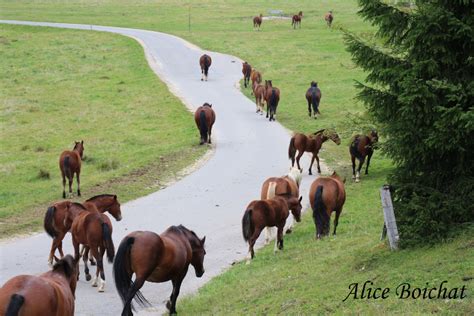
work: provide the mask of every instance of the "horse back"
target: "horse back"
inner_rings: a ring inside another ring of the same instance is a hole
[[[356,135],[351,143],[350,148],[350,152],[352,156],[354,156],[359,159],[363,159],[369,152],[372,149],[366,146],[370,145],[370,140],[368,136],[362,135]]]
[[[266,179],[262,186],[261,193],[261,199],[264,200],[269,199],[268,192],[268,190],[270,183],[275,182],[276,184],[275,191],[275,195],[279,195],[292,194],[292,188],[290,182],[286,179],[284,178],[274,177],[273,177]]]
[[[345,191],[343,183],[335,179],[328,177],[320,177],[312,183],[310,190],[310,203],[312,208],[314,209],[314,198],[318,187],[321,186],[323,187],[322,199],[329,213],[336,210],[344,205],[345,199]]]
[[[76,172],[80,171],[81,165],[81,159],[79,153],[75,151],[71,151],[67,150],[67,151],[62,152],[59,162],[61,171],[62,170],[64,170],[64,162],[67,156],[68,158],[69,156],[69,166],[72,172]]]

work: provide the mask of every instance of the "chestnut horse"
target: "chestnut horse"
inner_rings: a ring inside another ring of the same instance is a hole
[[[66,176],[69,183],[69,193],[72,193],[72,185],[74,174],[76,174],[78,190],[77,191],[78,196],[81,196],[80,189],[80,180],[81,162],[83,155],[84,148],[83,141],[79,142],[75,142],[75,145],[72,151],[65,151],[60,155],[59,164],[62,176],[63,188],[63,198],[66,198],[65,188],[66,184]]]
[[[315,119],[317,118],[315,114],[320,114],[319,109],[319,105],[321,98],[321,92],[317,85],[317,82],[313,81],[310,83],[310,87],[307,91],[305,95],[308,105],[308,114],[310,118],[311,116],[311,106],[313,109],[313,114]]]
[[[334,19],[332,11],[329,11],[329,12],[325,14],[325,20],[327,24],[328,27],[332,27],[333,17]]]
[[[245,61],[242,65],[242,71],[244,78],[244,86],[246,89],[249,83],[250,78],[252,70],[252,69],[251,65],[246,62]]]
[[[263,20],[263,16],[261,13],[259,16],[255,16],[253,19],[253,22],[254,30],[257,28],[259,31]]]
[[[250,78],[252,82],[252,86],[253,88],[256,81],[259,85],[262,81],[262,76],[260,72],[254,69],[252,69]]]
[[[265,80],[265,99],[267,106],[266,118],[269,118],[269,121],[275,120],[276,112],[277,108],[280,98],[280,91],[277,87],[273,87],[272,85],[272,81],[270,80]]]
[[[330,139],[339,146],[341,142],[340,139],[336,131],[328,129],[322,129],[312,134],[307,136],[301,133],[297,133],[291,138],[289,147],[288,151],[288,155],[292,162],[292,167],[294,167],[296,150],[298,150],[298,154],[296,158],[298,169],[302,171],[299,161],[304,152],[310,152],[313,154],[311,162],[309,169],[309,175],[312,175],[312,166],[316,158],[317,164],[318,173],[321,173],[320,164],[319,160],[318,153],[321,148],[323,143]]]
[[[323,236],[329,235],[330,227],[330,218],[332,212],[336,212],[334,223],[333,235],[336,235],[336,230],[338,222],[346,197],[344,185],[345,180],[343,181],[335,172],[329,177],[319,177],[311,184],[309,196],[310,203],[313,211],[313,217],[316,228],[316,238],[319,239]]]
[[[260,84],[255,81],[253,84],[253,93],[255,97],[256,103],[256,113],[260,113],[262,116],[263,112],[264,104],[265,88],[264,86]]]
[[[124,306],[122,316],[132,315],[132,299],[144,307],[151,304],[143,296],[140,290],[145,281],[160,283],[168,281],[172,282],[173,288],[170,298],[166,305],[171,315],[176,313],[176,302],[182,282],[188,270],[190,264],[193,266],[197,277],[201,277],[204,273],[203,263],[206,252],[204,248],[205,238],[199,239],[194,232],[181,225],[170,227],[160,235],[147,231],[136,231],[129,234],[121,241],[114,263],[113,271],[116,287]],[[132,274],[135,274],[135,278],[132,282]]]
[[[202,74],[201,81],[205,80],[206,82],[208,79],[208,72],[210,67],[212,63],[212,60],[210,56],[206,54],[205,54],[201,56],[199,62],[201,69]]]
[[[47,209],[44,219],[44,228],[48,235],[53,238],[52,245],[48,260],[49,264],[53,264],[53,258],[57,261],[59,260],[54,254],[57,248],[62,259],[64,255],[62,248],[62,241],[67,233],[71,229],[72,222],[66,220],[69,209],[73,203],[69,201],[63,201],[54,204]],[[84,204],[87,209],[95,210],[96,207],[100,213],[108,212],[119,222],[122,218],[120,204],[116,195],[106,194],[101,194],[93,197],[87,200]],[[95,208],[88,207],[88,203],[94,204]]]
[[[67,255],[55,264],[52,270],[38,276],[28,275],[21,275],[14,277],[6,282],[0,289],[0,315],[10,316],[17,315],[39,315],[62,316],[73,316],[75,307],[75,293],[78,274],[78,262],[71,255]]]
[[[366,155],[367,157],[367,163],[365,173],[367,176],[370,162],[374,150],[374,146],[378,141],[378,134],[376,130],[372,130],[368,135],[355,135],[350,145],[349,149],[351,156],[353,174],[352,178],[355,179],[355,183],[360,181],[360,171],[364,163]],[[355,169],[355,161],[356,157],[359,161],[359,166],[356,174]]]
[[[295,29],[298,24],[300,29],[301,27],[301,23],[303,15],[303,12],[301,11],[297,14],[299,15],[293,15],[292,20],[292,25],[294,29]]]
[[[275,253],[277,248],[281,250],[283,249],[283,230],[290,210],[298,223],[301,219],[301,213],[302,207],[301,203],[302,197],[298,198],[290,196],[276,196],[271,199],[263,200],[254,200],[247,206],[242,219],[242,231],[244,240],[249,243],[249,254],[247,259],[253,259],[255,255],[254,252],[254,245],[264,227],[277,227],[277,236],[274,249]]]
[[[205,103],[197,109],[194,116],[195,122],[200,132],[200,145],[201,145],[207,142],[211,145],[211,134],[213,125],[215,122],[216,116],[214,111],[212,108],[212,104]]]

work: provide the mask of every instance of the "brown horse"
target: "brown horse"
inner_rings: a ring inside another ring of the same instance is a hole
[[[311,116],[311,105],[313,109],[314,118],[317,119],[316,114],[320,114],[319,109],[319,105],[321,98],[321,92],[317,85],[317,82],[312,81],[310,84],[310,88],[307,91],[305,95],[308,105],[308,114],[310,118]]]
[[[332,11],[329,11],[329,12],[325,14],[325,18],[324,18],[326,22],[328,27],[331,27],[332,25],[333,19],[334,19]]]
[[[143,285],[145,281],[160,283],[172,280],[173,289],[169,300],[166,305],[171,315],[176,313],[176,302],[182,282],[188,270],[190,263],[194,268],[197,277],[201,277],[204,273],[203,263],[206,252],[204,248],[205,238],[199,239],[194,232],[181,225],[170,227],[160,235],[147,231],[136,231],[131,233],[124,238],[119,246],[114,264],[114,276],[116,287],[124,305],[122,316],[132,315],[132,299],[144,306],[150,305],[139,290]],[[132,276],[135,272],[135,280],[132,282]]]
[[[200,132],[200,145],[201,145],[207,142],[211,145],[211,134],[213,125],[215,122],[216,116],[214,111],[212,108],[212,104],[205,103],[197,109],[194,116],[195,122]]]
[[[70,230],[72,223],[71,221],[66,221],[69,209],[73,203],[69,201],[63,201],[54,204],[47,209],[44,219],[44,228],[48,235],[53,238],[51,250],[49,256],[48,261],[51,265],[53,262],[53,258],[57,261],[59,260],[54,254],[57,248],[62,259],[64,255],[62,248],[62,241],[69,230]],[[96,207],[100,213],[108,212],[119,222],[122,218],[120,204],[116,195],[107,194],[103,194],[92,197],[83,204],[89,210],[95,210]],[[95,208],[88,207],[88,203],[94,204]]]
[[[99,212],[92,203],[88,204],[88,208],[81,204],[77,203],[73,203],[69,210],[65,221],[72,221],[71,229],[72,241],[75,253],[75,259],[80,257],[79,248],[81,244],[86,248],[83,256],[86,280],[89,281],[91,277],[87,263],[89,249],[97,264],[96,275],[92,283],[93,288],[98,286],[99,293],[105,291],[105,276],[103,264],[103,256],[106,251],[108,261],[112,264],[115,252],[112,236],[112,225],[108,216]]]
[[[293,15],[292,20],[292,25],[294,29],[295,29],[298,24],[300,29],[301,27],[301,23],[303,15],[303,12],[301,11],[297,14],[299,15]]]
[[[251,65],[246,62],[245,61],[242,65],[242,71],[244,78],[244,86],[246,89],[249,83],[250,78],[252,70],[252,69]]]
[[[67,255],[53,266],[52,270],[38,276],[28,275],[19,275],[7,281],[0,289],[0,315],[10,316],[19,315],[37,315],[60,316],[73,316],[75,305],[75,293],[78,274],[78,267],[77,262],[71,255]]]
[[[365,173],[367,176],[370,162],[374,150],[374,146],[378,141],[378,134],[376,130],[372,130],[368,135],[355,135],[350,145],[349,149],[351,156],[353,174],[352,178],[355,179],[355,183],[360,181],[360,171],[364,163],[366,155],[367,157],[367,163]],[[359,166],[356,174],[355,169],[355,161],[356,157],[359,161]]]
[[[201,81],[205,80],[206,82],[208,79],[208,72],[210,67],[212,63],[212,60],[210,56],[206,54],[205,54],[201,56],[199,62],[201,68],[202,78],[201,76]]]
[[[301,202],[302,198],[297,198],[290,196],[276,196],[271,199],[263,200],[254,200],[247,206],[242,219],[242,231],[244,240],[249,243],[249,254],[248,259],[254,259],[254,245],[264,227],[277,227],[277,237],[274,252],[277,248],[281,250],[283,249],[283,230],[290,211],[298,222],[301,220],[301,213],[302,207]]]
[[[313,154],[311,162],[309,169],[309,175],[312,175],[312,166],[316,158],[317,164],[318,173],[321,173],[320,164],[319,160],[318,153],[321,148],[322,144],[329,139],[338,145],[340,145],[340,139],[338,135],[334,130],[327,129],[323,129],[318,131],[311,135],[306,136],[306,135],[300,133],[296,133],[291,139],[288,151],[289,158],[292,162],[292,167],[294,167],[296,150],[298,150],[298,154],[296,158],[298,169],[302,170],[299,162],[302,155],[306,152],[310,152]]]
[[[262,115],[263,113],[264,103],[265,97],[264,99],[265,93],[265,87],[255,81],[253,84],[253,92],[255,97],[256,103],[256,113],[260,113]]]
[[[253,88],[256,81],[259,85],[262,81],[262,76],[260,72],[254,69],[252,69],[251,71],[251,75],[250,77],[252,82],[252,86]]]
[[[269,118],[269,121],[274,121],[276,116],[276,112],[280,98],[280,91],[277,87],[273,87],[272,82],[271,80],[265,80],[265,99],[267,106],[266,118]]]
[[[316,238],[319,239],[323,236],[329,235],[330,227],[330,218],[332,212],[336,212],[334,223],[334,227],[333,234],[336,235],[336,230],[338,222],[346,197],[344,185],[345,180],[343,181],[335,172],[329,177],[319,177],[311,184],[309,196],[310,203],[313,210],[313,217],[316,228]]]
[[[72,184],[75,173],[76,175],[78,188],[77,191],[78,196],[81,196],[80,189],[80,182],[81,162],[83,155],[84,148],[83,141],[79,142],[75,142],[75,145],[72,151],[64,151],[60,156],[59,162],[59,166],[61,171],[63,184],[63,198],[66,198],[65,188],[66,184],[66,176],[69,182],[69,193],[72,193]]]
[[[261,13],[259,16],[255,16],[253,19],[253,22],[254,30],[256,29],[260,30],[261,25],[263,20],[263,16]]]

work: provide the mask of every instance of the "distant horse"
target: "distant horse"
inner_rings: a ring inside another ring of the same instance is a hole
[[[205,54],[201,56],[199,61],[201,69],[202,74],[201,81],[205,80],[206,82],[208,79],[208,72],[210,67],[212,63],[212,60],[210,56],[206,54]]]
[[[269,121],[275,120],[276,112],[277,108],[280,98],[280,91],[277,87],[273,87],[272,85],[272,81],[270,80],[265,80],[265,99],[267,106],[267,112],[266,117],[269,118]]]
[[[259,84],[255,81],[253,84],[253,93],[255,97],[256,103],[256,113],[260,113],[262,116],[263,112],[265,96],[265,88],[263,85]]]
[[[317,82],[312,81],[309,88],[306,93],[305,96],[307,100],[308,106],[308,114],[311,118],[311,105],[313,109],[314,118],[317,119],[316,114],[320,114],[319,109],[319,105],[321,98],[321,92],[317,85]]]
[[[253,19],[253,22],[254,30],[256,29],[260,30],[261,25],[263,20],[263,16],[261,13],[259,16],[255,16]]]
[[[332,25],[333,19],[334,19],[332,11],[329,11],[329,12],[325,14],[325,20],[327,24],[328,27],[331,27]]]
[[[53,238],[51,250],[49,256],[48,261],[51,265],[53,262],[53,258],[57,261],[59,260],[54,254],[57,248],[62,259],[64,255],[62,248],[62,241],[67,233],[71,229],[72,222],[66,220],[69,209],[73,203],[69,201],[63,201],[54,204],[47,209],[44,219],[44,228],[48,235]],[[92,197],[83,204],[89,209],[93,209],[87,207],[88,203],[93,203],[95,207],[100,213],[108,212],[119,222],[122,218],[120,204],[116,195],[104,194]]]
[[[197,109],[194,116],[195,122],[200,132],[200,145],[201,145],[207,142],[210,144],[211,142],[211,134],[213,125],[215,122],[216,116],[214,111],[212,108],[212,104],[205,103]]]
[[[374,146],[378,141],[378,134],[376,130],[372,130],[368,135],[356,135],[353,139],[350,145],[349,149],[351,156],[353,174],[352,178],[355,179],[355,183],[360,181],[360,171],[364,163],[366,155],[367,157],[367,163],[365,173],[367,176],[370,162],[374,150]],[[356,174],[355,169],[355,161],[356,157],[359,161],[359,166]]]
[[[298,24],[301,29],[301,23],[303,15],[303,12],[301,11],[297,14],[299,15],[293,15],[292,20],[292,25],[294,28],[295,29]]]
[[[71,229],[72,241],[75,253],[75,259],[80,257],[79,248],[81,244],[87,249],[83,256],[85,276],[88,282],[91,278],[87,262],[89,248],[92,255],[95,259],[97,263],[96,275],[92,283],[92,287],[98,287],[98,292],[104,292],[105,288],[105,276],[103,264],[103,259],[104,253],[107,253],[107,259],[112,264],[115,254],[115,250],[112,238],[112,225],[108,216],[95,210],[87,209],[84,205],[77,203],[73,203],[74,209],[71,207],[67,215],[66,221],[72,221]],[[94,208],[96,207],[91,203],[87,206]]]
[[[251,70],[251,74],[252,88],[254,85],[256,81],[259,85],[262,81],[262,76],[260,72],[254,69]]]
[[[247,206],[242,219],[242,231],[244,240],[249,243],[249,254],[248,259],[254,259],[254,245],[264,227],[277,227],[277,237],[274,250],[278,249],[283,250],[283,231],[290,209],[295,218],[299,222],[301,218],[301,212],[302,208],[301,203],[301,198],[276,196],[271,199],[263,200],[254,200]]]
[[[335,172],[329,177],[319,177],[311,184],[309,196],[310,203],[313,210],[313,217],[316,228],[316,238],[319,239],[323,236],[328,236],[330,229],[330,218],[332,212],[336,212],[334,223],[333,235],[336,235],[336,230],[338,222],[346,197],[344,185],[345,180],[343,181]]]
[[[250,78],[252,70],[252,69],[251,65],[246,62],[245,61],[242,65],[242,71],[244,78],[244,86],[246,89],[249,83]]]
[[[78,188],[77,191],[78,196],[81,196],[80,189],[80,182],[81,162],[83,155],[84,148],[83,141],[79,142],[75,142],[75,145],[72,151],[64,151],[60,156],[59,162],[59,166],[61,171],[63,184],[63,198],[66,198],[65,188],[66,184],[66,176],[69,182],[69,193],[72,193],[72,185],[74,174],[76,174]]]
[[[170,227],[160,235],[147,231],[135,231],[126,236],[122,241],[118,249],[113,269],[116,287],[124,305],[122,316],[132,315],[132,299],[144,307],[150,304],[143,296],[140,290],[145,281],[157,283],[172,281],[173,289],[169,300],[166,305],[171,315],[176,313],[176,302],[182,282],[188,270],[190,264],[193,266],[197,277],[201,277],[204,273],[203,263],[206,252],[204,248],[205,238],[199,239],[194,232],[181,225]],[[132,282],[132,274],[135,274],[135,278]]]
[[[10,316],[19,315],[42,315],[73,316],[75,307],[75,294],[77,279],[78,267],[77,262],[71,255],[67,255],[53,266],[52,270],[38,276],[28,275],[21,275],[14,277],[6,282],[0,289],[0,315]]]
[[[316,158],[317,164],[318,173],[321,173],[320,164],[319,160],[318,153],[321,148],[322,144],[329,139],[338,145],[340,145],[340,139],[338,135],[334,130],[326,129],[322,129],[312,134],[307,136],[301,133],[297,133],[291,138],[289,147],[288,152],[289,158],[292,162],[292,167],[294,167],[296,150],[298,150],[298,154],[296,158],[298,169],[302,170],[299,162],[302,155],[306,152],[311,152],[313,155],[309,169],[309,175],[312,175],[312,166]]]

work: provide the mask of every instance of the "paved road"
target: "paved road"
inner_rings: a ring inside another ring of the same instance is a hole
[[[126,233],[136,230],[150,230],[160,233],[170,225],[182,224],[192,229],[200,236],[207,236],[206,243],[207,255],[205,259],[206,274],[200,279],[196,279],[192,267],[184,281],[181,295],[192,293],[209,280],[230,266],[232,262],[245,258],[247,248],[242,238],[240,222],[243,211],[251,200],[259,198],[261,184],[267,177],[283,175],[288,171],[290,163],[286,156],[290,135],[279,123],[269,122],[255,113],[255,105],[239,91],[236,84],[241,78],[241,61],[237,57],[206,51],[213,59],[208,82],[201,82],[198,59],[205,51],[177,37],[161,33],[143,30],[85,25],[12,21],[0,21],[6,23],[90,30],[117,33],[137,39],[144,47],[150,66],[191,111],[206,102],[212,103],[217,115],[213,139],[216,149],[212,157],[198,170],[167,188],[123,205],[122,212],[124,219],[120,222],[114,222],[113,236],[116,248]],[[14,275],[25,273],[34,274],[48,270],[47,257],[51,240],[44,232],[28,237],[0,243],[0,285]],[[114,286],[111,274],[112,266],[106,263],[107,292],[99,294],[81,277],[76,294],[76,315],[119,315],[122,306]],[[151,312],[163,311],[164,301],[170,296],[171,288],[169,284],[147,283],[142,290],[144,294],[156,308]],[[314,176],[308,176],[306,172],[302,184],[304,201],[307,201],[307,189]],[[66,252],[73,252],[69,237],[65,240]],[[304,166],[308,166],[308,159],[304,157]],[[143,311],[139,313],[148,315],[151,311]]]

